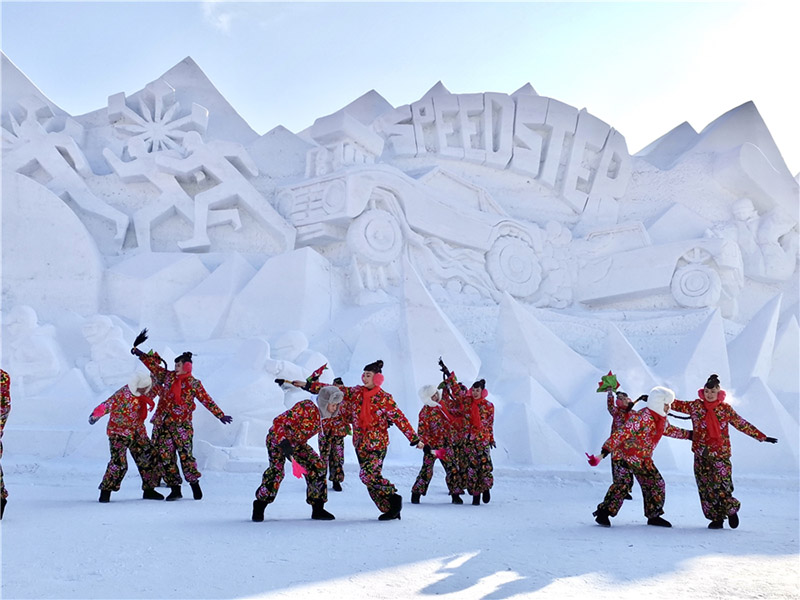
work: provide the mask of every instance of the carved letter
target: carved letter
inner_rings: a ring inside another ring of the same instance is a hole
[[[548,101],[547,97],[535,96],[518,96],[516,100],[516,110],[514,130],[514,146],[510,169],[520,173],[538,177],[540,170],[540,165],[545,142],[544,124],[546,120]]]

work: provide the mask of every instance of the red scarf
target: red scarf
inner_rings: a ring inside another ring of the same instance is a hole
[[[477,434],[482,430],[482,424],[479,405],[481,401],[477,399],[473,399],[470,409],[471,425],[473,432]]]
[[[666,417],[662,416],[649,408],[647,409],[653,418],[656,427],[655,434],[653,441],[653,447],[654,449],[659,442],[664,432],[666,425]]]
[[[374,422],[374,417],[372,413],[371,401],[381,388],[378,386],[374,386],[371,390],[363,386],[361,390],[362,400],[358,423],[360,429],[365,430],[370,429]]]
[[[719,390],[716,401],[710,402],[705,400],[705,396],[704,389],[699,389],[698,394],[699,398],[703,400],[703,405],[706,410],[704,418],[706,427],[708,446],[717,447],[722,443],[721,427],[717,416],[715,412],[716,407],[724,401],[725,397],[725,390]]]
[[[145,395],[138,396],[134,395],[134,399],[138,401],[137,416],[139,422],[143,422],[145,419],[149,410],[155,406],[155,403],[152,399]]]
[[[171,386],[170,390],[170,394],[172,399],[175,406],[180,406],[184,404],[182,396],[182,385],[185,380],[187,380],[191,373],[185,373],[180,375],[176,374],[175,378]]]

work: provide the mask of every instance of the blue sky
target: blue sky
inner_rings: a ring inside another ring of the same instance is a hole
[[[800,119],[798,115],[796,23],[800,21],[800,10],[787,2],[645,3],[588,3],[372,2],[368,3],[176,2],[2,2],[2,50],[52,101],[75,116],[106,106],[107,95],[119,92],[133,93],[190,55],[227,99],[259,134],[281,124],[296,132],[373,88],[395,106],[416,100],[440,79],[452,93],[512,92],[530,81],[538,93],[588,110],[624,134],[633,153],[685,120],[699,131],[719,115],[749,99],[755,102],[793,173],[800,172]]]

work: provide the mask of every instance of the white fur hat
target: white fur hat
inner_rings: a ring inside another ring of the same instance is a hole
[[[334,415],[328,411],[328,404],[338,404],[342,402],[345,394],[338,388],[334,386],[324,386],[319,392],[317,396],[317,404],[323,419],[331,418]]]
[[[650,410],[662,416],[666,416],[669,409],[664,406],[669,405],[675,400],[675,394],[671,389],[664,387],[658,386],[653,388],[652,388],[648,395],[647,406]]]
[[[429,406],[433,406],[437,404],[432,400],[433,395],[438,393],[438,388],[434,385],[424,385],[419,390],[419,396],[423,403]]]
[[[149,373],[141,371],[136,371],[131,377],[127,385],[130,391],[135,394],[139,388],[149,390],[152,386],[152,381]]]

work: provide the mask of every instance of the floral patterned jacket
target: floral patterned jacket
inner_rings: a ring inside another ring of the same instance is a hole
[[[451,423],[448,417],[449,413],[445,413],[441,406],[433,406],[425,405],[420,411],[418,418],[418,426],[417,430],[420,438],[424,443],[434,449],[442,448],[450,445],[451,435]]]
[[[322,424],[322,432],[323,436],[332,437],[344,437],[352,432],[347,421],[337,412],[336,416],[327,419],[323,419]]]
[[[419,443],[419,438],[403,412],[399,408],[389,393],[380,388],[370,401],[371,412],[374,420],[369,428],[363,429],[359,426],[362,404],[362,390],[367,389],[362,386],[348,386],[338,385],[344,394],[344,398],[340,406],[339,413],[344,421],[353,425],[353,442],[356,450],[378,451],[387,449],[389,442],[388,428],[395,424],[412,444]],[[330,385],[314,381],[308,390],[312,393],[317,393],[323,386]]]
[[[629,416],[631,415],[632,411],[617,407],[613,394],[607,394],[607,408],[609,413],[612,417],[611,434],[618,430],[622,427]]]
[[[1,437],[9,414],[11,409],[10,382],[10,377],[6,371],[0,369],[0,437]]]
[[[494,411],[494,405],[484,398],[476,400],[472,397],[470,390],[458,381],[454,372],[450,372],[445,381],[446,396],[451,400],[445,404],[449,411],[451,405],[453,412],[457,415],[459,420],[454,427],[454,439],[464,441],[472,441],[487,445],[494,445],[495,441],[493,433]],[[472,410],[473,404],[477,404],[480,416],[480,426],[476,428],[472,423]]]
[[[106,430],[108,435],[132,436],[136,433],[148,437],[144,423],[148,411],[156,405],[154,399],[161,391],[159,386],[153,385],[147,393],[141,396],[134,395],[127,385],[119,389],[110,397],[95,408],[91,414],[93,419],[97,420],[103,416],[110,413],[109,423]]]
[[[176,372],[165,369],[162,365],[160,356],[155,352],[146,354],[136,349],[136,354],[153,376],[156,383],[161,386],[162,392],[154,415],[150,422],[157,424],[171,422],[185,426],[192,424],[192,414],[196,407],[195,399],[204,405],[218,420],[225,416],[223,412],[208,394],[199,380],[190,375],[180,382],[181,390],[179,399],[174,398],[171,392],[173,384],[178,377]]]
[[[675,427],[668,423],[666,418],[659,419],[648,407],[638,411],[632,411],[621,429],[616,430],[603,444],[603,448],[611,453],[614,458],[621,458],[631,465],[643,467],[653,466],[652,455],[662,435],[679,439],[689,439],[691,431]],[[663,430],[659,432],[659,423]]]
[[[714,410],[720,425],[721,441],[720,445],[715,447],[710,444],[705,418],[707,411],[706,403],[701,399],[690,401],[674,400],[671,409],[691,416],[694,433],[692,441],[692,451],[696,454],[709,454],[721,458],[731,458],[731,452],[729,429],[729,424],[747,435],[763,442],[767,436],[754,426],[740,416],[730,405],[724,402],[725,393],[722,389],[717,396],[721,401]],[[703,397],[702,388],[697,394]]]
[[[293,407],[274,418],[270,433],[274,434],[278,443],[287,439],[292,445],[305,443],[312,437],[321,432],[323,419],[317,406],[312,400],[308,399],[296,403]]]

